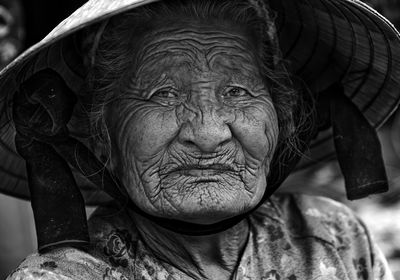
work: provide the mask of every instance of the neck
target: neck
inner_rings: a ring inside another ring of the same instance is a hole
[[[233,227],[220,233],[203,236],[188,236],[179,234],[165,229],[159,226],[147,219],[134,213],[133,214],[136,224],[143,240],[152,251],[156,257],[162,261],[172,265],[194,279],[231,279],[234,272],[239,262],[248,237],[249,229],[247,220],[242,221]]]

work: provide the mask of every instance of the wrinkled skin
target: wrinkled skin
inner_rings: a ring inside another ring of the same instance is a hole
[[[278,121],[267,85],[261,75],[255,48],[246,37],[245,33],[238,29],[192,24],[182,26],[169,26],[147,34],[140,42],[128,88],[108,108],[106,117],[111,137],[113,168],[126,188],[133,201],[143,210],[153,215],[196,223],[211,224],[250,210],[260,201],[266,187],[266,179],[278,137]]]

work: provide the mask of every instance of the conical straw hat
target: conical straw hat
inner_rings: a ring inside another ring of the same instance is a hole
[[[277,14],[276,22],[283,58],[288,61],[289,69],[295,73],[315,92],[319,92],[334,83],[341,82],[345,89],[345,93],[363,113],[371,124],[378,129],[397,107],[400,97],[400,41],[399,34],[389,22],[375,11],[357,0],[269,0],[268,4]],[[75,58],[70,35],[90,25],[139,6],[154,2],[153,0],[90,0],[61,23],[46,37],[17,58],[0,73],[0,159],[1,192],[17,197],[30,199],[26,178],[25,163],[14,149],[14,130],[9,121],[11,100],[20,83],[36,72],[49,67],[59,72],[71,89],[78,91],[82,84],[83,75],[79,68],[71,65]],[[325,159],[334,157],[334,148],[331,140],[332,134],[329,129],[320,132],[317,138],[312,142],[310,151],[297,168],[303,168],[320,162]],[[107,195],[85,181],[78,180],[87,205],[101,204],[109,199]]]

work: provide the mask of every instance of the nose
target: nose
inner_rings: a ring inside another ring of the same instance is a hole
[[[212,153],[217,151],[232,139],[231,131],[229,127],[222,118],[218,116],[218,114],[214,108],[210,108],[207,110],[201,110],[195,113],[195,116],[183,123],[178,137],[180,142],[186,146],[193,148],[195,148],[204,153]]]

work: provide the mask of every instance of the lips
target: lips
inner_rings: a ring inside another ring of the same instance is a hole
[[[193,177],[210,177],[223,174],[226,173],[230,173],[235,172],[235,170],[232,166],[224,164],[214,164],[210,165],[192,165],[180,166],[175,168],[168,173],[171,174],[176,174]]]

